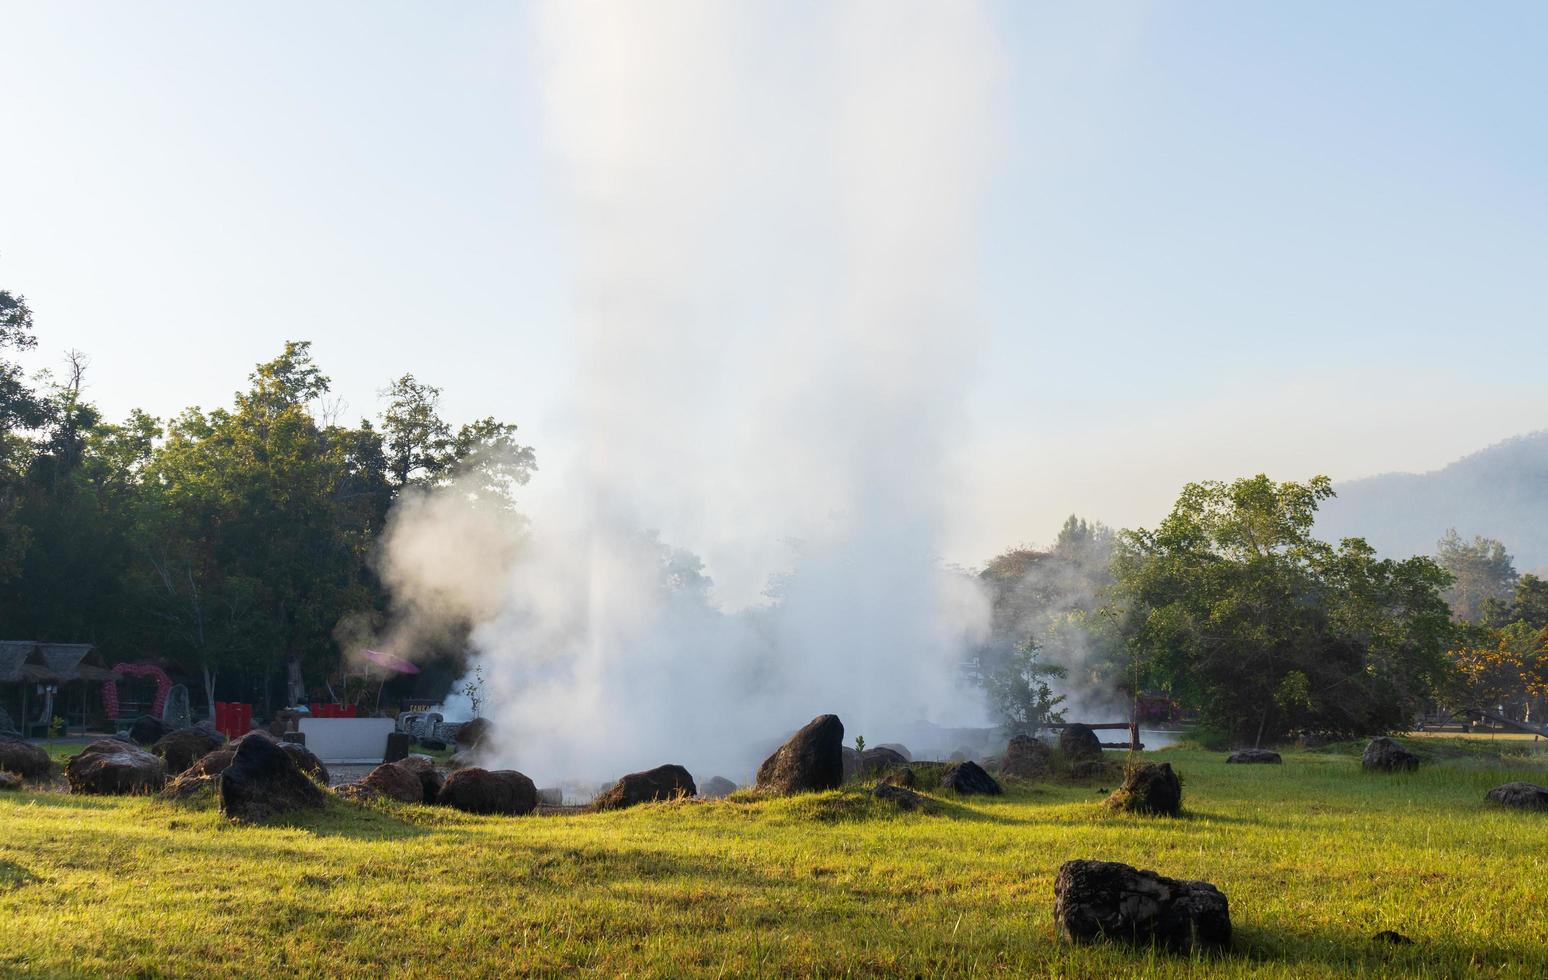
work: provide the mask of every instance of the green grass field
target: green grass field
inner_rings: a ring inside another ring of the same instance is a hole
[[[1287,754],[1285,766],[1224,766],[1222,754],[1180,748],[1147,755],[1170,761],[1183,774],[1186,816],[1178,819],[1125,817],[1101,810],[1099,785],[1022,785],[999,800],[946,798],[938,814],[897,814],[855,790],[787,799],[665,804],[600,815],[487,818],[420,806],[336,807],[290,827],[259,828],[230,825],[215,812],[152,800],[16,793],[0,797],[0,973],[175,975],[665,975],[1348,976],[1353,975],[1548,976],[1548,814],[1500,811],[1483,804],[1486,789],[1512,779],[1545,780],[1540,756],[1507,756],[1454,739],[1422,742],[1434,761],[1413,775],[1366,776],[1346,747]],[[1053,875],[1062,860],[1085,857],[1124,861],[1169,875],[1212,880],[1228,894],[1237,938],[1229,955],[1189,959],[1119,946],[1073,946],[1057,942],[1051,920]],[[1413,946],[1378,945],[1369,937],[1386,928],[1411,936]]]

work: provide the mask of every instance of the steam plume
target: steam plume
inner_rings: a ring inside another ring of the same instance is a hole
[[[936,551],[946,517],[945,489],[979,332],[972,297],[980,190],[992,161],[997,54],[986,18],[976,5],[879,2],[839,5],[563,3],[536,13],[549,141],[575,213],[579,368],[568,459],[548,462],[522,507],[531,521],[512,554],[498,554],[498,596],[453,574],[398,576],[400,602],[440,601],[469,588],[488,710],[503,734],[497,761],[539,777],[598,776],[674,760],[701,774],[745,776],[765,740],[828,710],[874,743],[903,721],[980,722],[980,699],[955,679],[962,646],[987,626],[985,602],[968,579],[941,568]],[[445,541],[439,522],[460,520],[433,503],[399,515],[390,549]]]

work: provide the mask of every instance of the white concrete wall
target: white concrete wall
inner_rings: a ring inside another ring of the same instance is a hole
[[[306,736],[306,747],[325,763],[381,763],[385,754],[388,734],[395,730],[395,720],[384,718],[317,718],[303,717],[299,723],[299,730]]]

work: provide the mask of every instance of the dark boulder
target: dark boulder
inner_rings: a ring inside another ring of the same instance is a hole
[[[323,762],[302,744],[291,742],[283,742],[278,745],[292,760],[302,772],[321,784],[326,785],[330,782],[330,774]]]
[[[72,792],[105,795],[124,795],[159,792],[167,781],[166,766],[162,759],[129,743],[113,739],[103,739],[92,743],[65,764],[65,774]]]
[[[248,822],[263,822],[296,810],[321,808],[325,805],[326,794],[297,764],[291,753],[270,738],[248,736],[239,742],[229,764],[219,775],[218,795],[221,812],[230,818]]]
[[[952,764],[944,773],[941,782],[942,789],[950,789],[964,795],[975,794],[999,795],[1003,792],[998,782],[981,767],[971,761]]]
[[[1028,735],[1017,735],[1010,739],[1000,763],[1000,771],[1007,776],[1026,779],[1042,777],[1048,773],[1052,754],[1050,749],[1043,741]]]
[[[1490,789],[1486,795],[1487,801],[1504,806],[1525,809],[1548,810],[1548,788],[1524,782],[1513,782]]]
[[[1268,750],[1255,748],[1244,748],[1231,753],[1225,761],[1229,764],[1282,764],[1282,759],[1279,753]]]
[[[910,750],[900,743],[881,743],[875,748],[890,750],[903,758],[904,762],[913,762],[913,756]]]
[[[225,741],[221,737],[196,728],[185,728],[166,734],[151,746],[151,752],[164,760],[169,775],[175,776],[189,769],[196,761],[219,748]]]
[[[877,747],[865,750],[861,755],[859,773],[860,777],[867,777],[879,775],[895,767],[906,765],[909,760],[899,753],[888,747]]]
[[[1058,741],[1060,753],[1069,761],[1101,757],[1103,750],[1100,740],[1093,729],[1084,724],[1073,723],[1067,725],[1061,730]]]
[[[520,815],[532,812],[537,806],[537,790],[531,779],[513,770],[489,771],[475,766],[453,771],[446,779],[437,799],[438,803],[466,812],[480,814]]]
[[[1061,936],[1076,942],[1106,940],[1158,946],[1177,952],[1188,952],[1196,946],[1222,948],[1230,944],[1231,930],[1227,897],[1213,885],[1205,882],[1172,879],[1116,862],[1077,860],[1063,863],[1056,876],[1054,918]]]
[[[53,770],[52,760],[45,750],[31,743],[18,739],[0,738],[0,771],[7,771],[28,779],[39,778],[49,775]]]
[[[1182,795],[1180,778],[1169,763],[1146,763],[1133,766],[1126,772],[1123,783],[1104,803],[1109,809],[1144,814],[1175,816],[1179,814]]]
[[[166,728],[160,720],[152,716],[142,715],[135,720],[128,730],[129,739],[142,746],[151,746],[159,740],[167,733]]]
[[[472,748],[480,747],[491,738],[493,729],[491,723],[485,718],[476,718],[458,727],[454,738],[459,745]]]
[[[756,785],[759,790],[780,794],[789,794],[834,789],[841,785],[843,777],[842,751],[843,726],[837,715],[825,714],[814,719],[800,730],[763,762],[758,771]]]
[[[1419,763],[1418,756],[1403,747],[1391,738],[1378,736],[1370,741],[1363,752],[1361,762],[1362,768],[1368,771],[1379,771],[1388,772],[1417,770]]]
[[[873,796],[878,799],[893,803],[901,809],[907,811],[929,809],[930,802],[927,798],[910,789],[884,782],[878,784],[873,791]]]
[[[611,788],[593,801],[593,808],[597,810],[621,809],[643,803],[670,800],[697,795],[697,788],[690,773],[680,765],[668,764],[646,771],[626,774]]]
[[[722,798],[736,791],[737,785],[730,780],[720,776],[713,776],[699,787],[699,794],[702,798],[713,799]]]
[[[908,765],[891,771],[884,776],[882,782],[895,786],[911,788],[915,787],[919,781],[914,769]]]
[[[339,795],[358,800],[380,797],[404,803],[424,803],[425,791],[419,775],[401,762],[381,763],[358,782],[338,788]]]

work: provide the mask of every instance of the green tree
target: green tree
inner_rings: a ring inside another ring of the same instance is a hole
[[[1354,735],[1397,729],[1444,675],[1451,625],[1441,591],[1450,580],[1431,559],[1383,560],[1362,539],[1345,539],[1336,548],[1311,536],[1318,504],[1334,494],[1329,479],[1319,476],[1306,483],[1278,483],[1260,476],[1228,483],[1211,481],[1186,485],[1170,515],[1156,529],[1124,532],[1116,562],[1115,617],[1146,678],[1168,687],[1209,724],[1242,740],[1277,739],[1298,731]]]
[[[1476,535],[1471,541],[1464,540],[1455,529],[1450,529],[1437,545],[1437,563],[1452,576],[1452,583],[1446,593],[1447,600],[1457,618],[1472,622],[1480,621],[1489,603],[1508,599],[1518,579],[1513,560],[1501,541]]]
[[[30,350],[36,346],[32,313],[24,297],[0,289],[0,583],[9,582],[20,573],[22,559],[27,549],[29,533],[16,514],[22,503],[26,472],[35,448],[27,434],[45,423],[43,407],[35,391],[29,386],[23,368],[7,356],[8,352]]]

